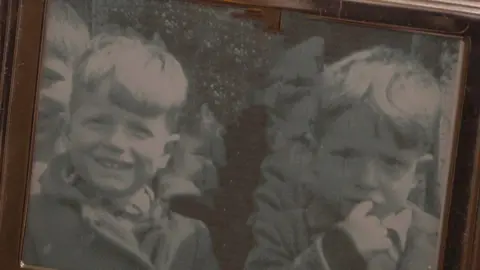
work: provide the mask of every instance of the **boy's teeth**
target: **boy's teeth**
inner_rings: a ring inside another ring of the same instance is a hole
[[[102,162],[103,166],[104,166],[111,169],[120,169],[122,166],[118,163],[106,161],[105,160]]]
[[[110,168],[117,169],[119,168],[118,164],[116,164],[109,162],[105,162],[105,165]]]

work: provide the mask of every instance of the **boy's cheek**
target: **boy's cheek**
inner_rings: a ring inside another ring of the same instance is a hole
[[[70,119],[70,122],[66,132],[69,138],[78,142],[81,143],[98,142],[106,139],[106,134],[98,130],[92,129],[82,124],[83,120],[81,117],[75,117]]]
[[[324,159],[320,159],[317,161],[317,165],[315,169],[317,173],[318,177],[317,181],[319,181],[325,185],[334,187],[335,186],[342,185],[343,182],[347,181],[351,174],[350,168],[343,166],[343,163],[341,161],[331,158],[326,158]]]
[[[96,134],[88,132],[75,132],[75,130],[71,130],[68,135],[67,134],[71,147],[78,148],[86,148],[88,147],[95,142],[98,141]]]
[[[132,142],[131,145],[132,151],[137,155],[143,159],[151,159],[155,156],[161,154],[161,150],[156,147],[155,142],[154,142],[150,140],[146,140],[142,141]]]
[[[156,159],[161,156],[165,155],[165,147],[166,143],[164,139],[157,139],[153,138],[151,139],[143,140],[132,143],[132,149],[140,155],[150,159]]]
[[[132,147],[132,153],[135,158],[139,164],[139,167],[143,167],[144,169],[148,170],[151,168],[157,167],[158,159],[160,157],[163,155],[161,150],[157,150],[157,148],[151,146],[155,144],[147,143],[140,143],[142,144],[137,144]]]
[[[101,137],[97,133],[87,132],[80,132],[75,130],[71,130],[65,137],[64,143],[67,149],[75,149],[75,151],[84,153],[90,155],[96,151],[100,147],[101,143]]]
[[[333,201],[331,202],[342,200],[344,192],[348,189],[345,184],[342,178],[337,175],[331,174],[323,174],[321,175],[317,175],[313,182],[309,185],[313,190],[317,194],[325,199]]]

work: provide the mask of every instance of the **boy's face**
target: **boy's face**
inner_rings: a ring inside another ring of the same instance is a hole
[[[126,196],[134,192],[152,178],[157,169],[163,167],[168,157],[164,153],[164,145],[174,138],[167,128],[164,115],[152,118],[145,118],[117,107],[109,101],[106,97],[99,94],[92,96],[73,113],[68,131],[68,148],[76,171],[97,190],[112,196]]]
[[[335,212],[344,218],[348,215],[354,206],[364,201],[373,201],[375,206],[372,213],[380,218],[405,207],[411,189],[416,186],[416,169],[418,161],[424,157],[415,150],[403,150],[398,147],[393,133],[389,125],[379,120],[377,115],[365,106],[357,106],[346,112],[328,127],[327,131],[321,139],[321,145],[317,151],[314,164],[315,183],[316,191],[322,196]]]
[[[72,72],[71,67],[60,58],[51,53],[48,53],[43,61],[43,73],[41,79],[41,86],[39,95],[38,116],[36,130],[36,160],[48,161],[50,156],[54,153],[55,144],[61,133],[62,128],[64,124],[65,114],[72,89]]]

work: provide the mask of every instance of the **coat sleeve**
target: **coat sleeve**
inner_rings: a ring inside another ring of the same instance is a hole
[[[202,223],[198,224],[197,240],[197,244],[198,248],[196,253],[195,262],[195,270],[219,270],[218,262],[213,251],[213,249],[210,234],[208,228]]]

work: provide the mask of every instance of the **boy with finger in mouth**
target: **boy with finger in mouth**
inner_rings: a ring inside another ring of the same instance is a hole
[[[435,268],[437,256],[437,239],[439,220],[408,202],[409,193],[417,184],[417,179],[433,161],[431,151],[439,113],[440,89],[435,79],[420,64],[397,51],[383,47],[376,47],[355,53],[329,66],[318,78],[312,96],[317,102],[316,114],[312,123],[312,134],[316,141],[312,146],[313,156],[309,171],[297,181],[307,184],[315,197],[306,209],[290,209],[262,212],[255,216],[253,229],[256,245],[249,255],[246,265],[247,270],[273,269],[360,270],[419,270]],[[281,194],[264,190],[261,195],[257,194],[257,200],[262,200],[271,205],[281,206]]]

